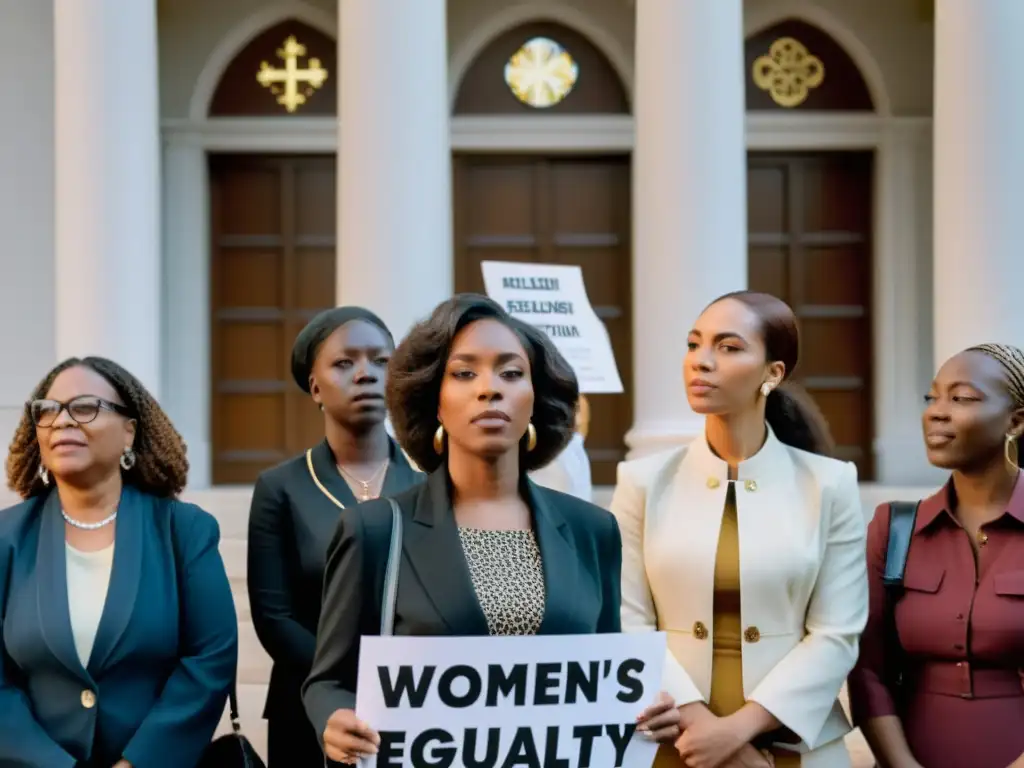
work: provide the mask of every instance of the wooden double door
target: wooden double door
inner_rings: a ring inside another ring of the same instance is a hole
[[[335,305],[336,165],[334,156],[281,156],[224,155],[211,157],[211,388],[212,477],[214,484],[252,483],[260,472],[322,439],[323,426],[320,412],[292,380],[289,363],[292,344],[299,331],[318,311]]]
[[[624,437],[632,422],[632,321],[630,157],[626,156],[511,156],[457,155],[454,164],[454,199],[455,291],[485,292],[480,263],[487,260],[580,266],[589,300],[608,331],[625,390],[623,394],[588,395],[591,418],[586,444],[591,463],[592,479],[595,485],[614,484],[617,465],[626,455]]]
[[[748,264],[750,288],[779,296],[793,307],[801,323],[801,358],[794,378],[812,395],[826,417],[837,444],[837,457],[856,462],[861,480],[874,480],[873,423],[874,417],[872,291],[873,154],[869,152],[822,152],[798,154],[750,154],[748,161]]]

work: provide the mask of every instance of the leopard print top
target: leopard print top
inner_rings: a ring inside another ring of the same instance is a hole
[[[545,608],[545,586],[541,555],[534,532],[530,530],[489,530],[459,527],[459,533],[474,588],[487,622],[490,635],[520,636],[536,634],[541,624]]]

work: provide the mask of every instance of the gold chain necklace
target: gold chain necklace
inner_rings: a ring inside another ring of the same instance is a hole
[[[382,476],[391,461],[386,459],[368,480],[363,480],[357,477],[343,466],[338,463],[338,468],[345,478],[353,484],[357,484],[361,489],[361,494],[360,501],[366,501],[375,497],[371,491],[371,486],[375,485]]]

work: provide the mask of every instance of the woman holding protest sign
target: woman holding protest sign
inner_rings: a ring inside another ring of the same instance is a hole
[[[621,464],[612,508],[624,537],[622,622],[625,631],[666,631],[669,649],[664,673],[665,687],[680,706],[682,735],[676,744],[677,755],[663,748],[656,767],[764,766],[771,755],[777,767],[848,768],[850,760],[843,740],[851,728],[837,698],[857,656],[858,641],[867,617],[865,527],[854,465],[832,459],[827,425],[807,397],[782,383],[793,374],[800,351],[795,314],[783,301],[766,294],[743,291],[721,297],[706,308],[689,333],[683,374],[690,408],[706,417],[704,433],[682,449]]]
[[[431,473],[425,484],[395,496],[404,534],[395,601],[393,634],[428,636],[563,635],[619,632],[621,541],[615,520],[605,511],[577,498],[535,485],[526,474],[561,452],[573,433],[578,387],[575,374],[542,332],[513,318],[491,299],[463,293],[439,305],[429,319],[417,325],[395,351],[388,369],[387,398],[397,438],[416,464]],[[380,739],[371,725],[359,721],[354,714],[360,635],[378,633],[393,521],[391,505],[385,499],[345,509],[329,551],[314,667],[303,688],[304,704],[329,759],[353,765],[361,755],[375,753]],[[641,715],[641,728],[656,738],[675,740],[679,715],[671,700],[663,700]]]

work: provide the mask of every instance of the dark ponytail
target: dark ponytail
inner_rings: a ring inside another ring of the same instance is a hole
[[[785,371],[782,385],[771,391],[766,400],[765,418],[779,440],[794,448],[829,457],[833,456],[835,446],[826,420],[815,402],[804,390],[788,381],[796,369],[799,358],[799,330],[795,313],[783,300],[769,294],[751,291],[736,291],[720,297],[711,304],[727,299],[739,300],[759,318],[766,355],[766,362],[782,362]]]
[[[835,446],[826,419],[817,405],[806,391],[794,384],[788,382],[772,391],[766,399],[765,416],[767,422],[779,440],[785,444],[798,449],[829,457],[833,457]]]

